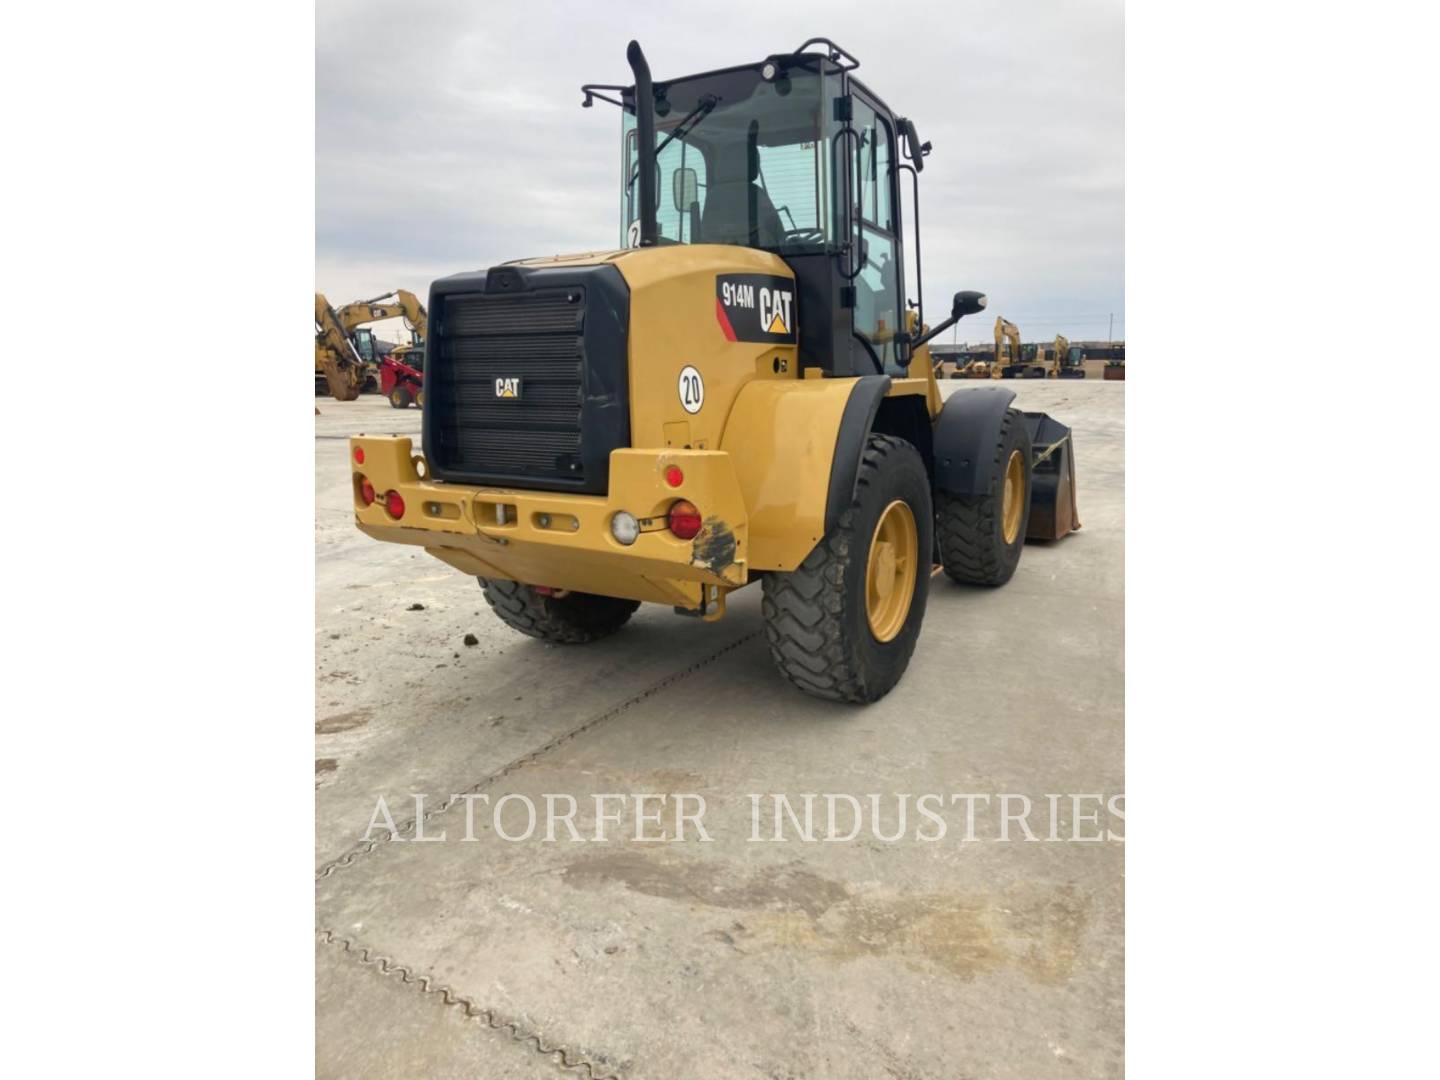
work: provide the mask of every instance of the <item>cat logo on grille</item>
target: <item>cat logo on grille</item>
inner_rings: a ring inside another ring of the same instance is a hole
[[[495,383],[495,395],[497,399],[520,400],[522,392],[522,380],[518,376],[508,378],[496,378]]]

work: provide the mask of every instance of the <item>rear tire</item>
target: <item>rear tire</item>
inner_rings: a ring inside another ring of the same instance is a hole
[[[601,639],[620,629],[640,606],[638,601],[573,592],[558,597],[540,595],[533,587],[515,582],[479,578],[486,600],[500,619],[513,629],[532,637],[557,644],[585,644]]]
[[[858,703],[876,702],[893,688],[906,670],[923,620],[930,578],[930,555],[934,545],[931,491],[923,460],[913,445],[895,437],[871,434],[863,454],[851,502],[834,526],[795,571],[767,573],[763,579],[763,615],[772,658],[783,676],[804,693],[830,700]]]
[[[405,409],[411,404],[411,396],[408,390],[402,386],[395,386],[389,394],[389,402],[393,409]]]
[[[998,587],[1011,579],[1018,565],[1028,525],[1030,504],[1032,453],[1030,438],[1019,410],[1006,411],[990,471],[987,494],[981,497],[963,497],[937,491],[937,523],[940,553],[946,574],[957,582]],[[1020,477],[1017,491],[1012,469],[1018,465]]]

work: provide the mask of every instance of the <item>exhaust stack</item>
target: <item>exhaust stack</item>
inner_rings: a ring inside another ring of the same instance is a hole
[[[627,59],[635,78],[635,96],[637,151],[640,246],[654,246],[658,241],[655,155],[654,98],[651,73],[639,41],[632,40],[627,47]]]

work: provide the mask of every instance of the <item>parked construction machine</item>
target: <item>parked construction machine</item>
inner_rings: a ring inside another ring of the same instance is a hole
[[[424,401],[423,378],[424,344],[400,346],[382,357],[380,368],[380,388],[393,408],[402,409],[414,404],[423,408]]]
[[[995,354],[989,370],[990,377],[998,379],[1045,377],[1044,366],[1036,362],[1036,350],[1034,346],[1022,346],[1019,327],[997,315],[994,330]]]
[[[1084,379],[1086,375],[1083,365],[1084,351],[1080,346],[1072,346],[1064,336],[1057,334],[1052,346],[1046,348],[1045,359],[1049,366],[1046,371],[1046,378],[1075,379]]]
[[[426,309],[416,296],[407,290],[398,289],[367,300],[357,301],[334,309],[322,294],[316,293],[316,389],[319,394],[327,389],[338,400],[352,400],[361,393],[383,390],[382,353],[372,332],[364,324],[394,318],[403,319],[411,336],[411,345],[423,347],[428,321]],[[407,399],[398,408],[410,404]]]
[[[987,379],[991,377],[991,369],[993,365],[993,354],[986,348],[976,346],[967,348],[956,359],[954,368],[948,377],[952,379]],[[941,377],[937,370],[937,378]]]
[[[328,391],[336,400],[347,401],[356,399],[363,390],[366,379],[365,362],[358,352],[349,332],[334,309],[322,294],[315,293],[315,322],[316,326],[315,363],[316,394]]]
[[[958,292],[942,322],[927,327],[921,305],[908,306],[901,195],[907,185],[915,197],[930,144],[855,77],[858,59],[828,39],[812,38],[794,50],[704,74],[655,81],[639,44],[628,45],[632,85],[585,85],[583,105],[605,102],[620,108],[622,207],[619,249],[515,261],[439,279],[430,289],[421,454],[408,437],[354,437],[349,443],[357,527],[376,540],[412,545],[478,579],[495,614],[515,630],[552,643],[588,643],[618,630],[645,601],[710,621],[723,617],[730,592],[759,580],[769,652],[782,675],[804,692],[836,701],[873,702],[893,688],[911,661],[936,561],[954,581],[998,587],[1014,575],[1027,537],[1054,540],[1078,527],[1071,432],[1054,418],[1014,409],[1014,391],[990,384],[939,394],[927,342],[987,304],[981,292]],[[917,230],[912,295],[923,297]]]
[[[1102,371],[1102,378],[1106,381],[1125,380],[1125,347],[1124,343],[1109,342],[1104,346],[1092,347],[1086,350],[1087,359],[1101,359],[1105,361]]]

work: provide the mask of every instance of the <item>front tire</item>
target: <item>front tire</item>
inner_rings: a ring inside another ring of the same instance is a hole
[[[608,636],[621,628],[639,607],[638,601],[574,592],[557,595],[542,595],[531,586],[509,581],[479,578],[486,600],[497,616],[512,629],[547,642],[561,644],[586,644]]]
[[[962,497],[943,492],[937,492],[937,522],[940,552],[946,574],[957,582],[998,587],[1011,579],[1018,565],[1028,525],[1030,503],[1032,454],[1031,442],[1020,412],[1011,408],[1005,413],[991,468],[986,495],[978,497]]]
[[[796,570],[764,575],[762,611],[772,658],[783,676],[801,691],[824,699],[856,703],[876,702],[893,688],[906,670],[923,620],[930,577],[930,553],[934,546],[931,491],[924,463],[914,445],[894,437],[871,434],[862,457],[852,498],[840,519]]]
[[[405,387],[396,385],[389,394],[389,402],[393,409],[407,409],[411,402],[411,396],[409,392]]]

